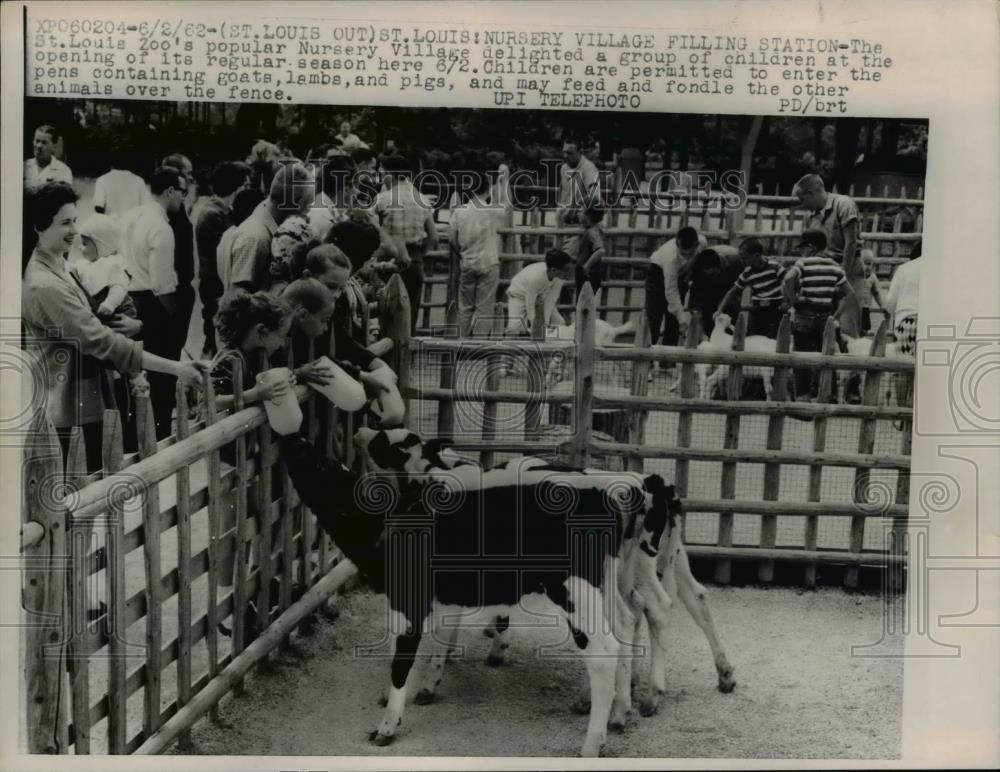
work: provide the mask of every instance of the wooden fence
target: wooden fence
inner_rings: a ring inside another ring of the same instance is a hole
[[[803,229],[807,213],[789,206],[795,199],[773,196],[749,196],[746,209],[740,212],[725,208],[718,197],[709,200],[678,193],[671,207],[663,207],[654,200],[633,202],[630,206],[608,209],[604,223],[607,273],[596,305],[600,319],[623,323],[642,310],[644,279],[649,256],[683,226],[694,226],[713,244],[737,245],[742,238],[755,237],[763,242],[765,254],[787,264],[798,258],[792,249]],[[922,199],[856,199],[861,215],[861,245],[872,251],[874,269],[884,294],[896,267],[908,261],[911,248],[923,235]],[[514,273],[525,264],[543,259],[546,250],[560,243],[579,229],[555,227],[555,210],[536,208],[512,211],[507,228],[501,230],[501,279],[499,289],[501,297]],[[425,284],[416,331],[424,333],[445,322],[445,309],[456,300],[458,269],[447,248],[447,208],[434,210],[439,232],[439,247],[428,251],[424,258]],[[575,300],[568,288],[559,309],[572,314]],[[880,309],[872,308],[873,326],[877,326],[883,315]]]
[[[217,411],[210,381],[205,382],[205,420],[188,420],[185,392],[179,389],[177,435],[156,443],[148,400],[138,399],[139,453],[123,455],[119,413],[105,413],[102,472],[87,476],[81,431],[74,430],[65,467],[51,425],[39,415],[26,451],[23,529],[25,636],[25,732],[31,753],[160,753],[177,739],[185,747],[191,725],[230,691],[240,693],[250,668],[268,666],[269,653],[289,649],[292,630],[308,631],[309,617],[355,575],[295,495],[262,408],[243,406],[241,383],[230,415]],[[688,535],[701,512],[718,515],[717,539],[691,545],[692,555],[714,560],[717,581],[730,581],[733,561],[755,561],[761,582],[773,580],[775,563],[800,563],[802,584],[813,586],[822,567],[845,566],[844,585],[854,586],[860,566],[901,564],[905,556],[865,547],[866,523],[880,518],[897,531],[905,526],[912,413],[909,385],[897,388],[899,407],[878,404],[884,375],[912,379],[913,363],[882,357],[886,326],[881,327],[872,357],[834,357],[831,328],[822,354],[702,352],[688,346],[650,348],[642,320],[634,346],[595,348],[596,307],[588,285],[576,306],[576,341],[500,340],[500,317],[493,319],[493,339],[456,340],[453,325],[440,338],[410,338],[408,300],[399,278],[392,278],[381,303],[382,327],[393,343],[389,355],[407,403],[408,426],[417,431],[455,438],[458,451],[476,452],[487,467],[507,453],[543,454],[648,472],[666,461],[688,509]],[[296,389],[304,410],[303,431],[329,453],[342,442],[341,457],[349,462],[352,421],[303,386]],[[698,361],[730,365],[727,401],[695,399],[695,365]],[[858,368],[866,373],[862,405],[823,404],[832,387],[833,369]],[[819,404],[782,402],[792,366],[821,371]],[[744,399],[741,366],[775,366],[774,402]],[[680,393],[674,397],[649,395],[647,375],[653,361],[680,367]],[[829,425],[840,420],[860,422],[856,452],[829,450],[825,444]],[[550,357],[571,354],[575,371],[566,395],[545,389]],[[220,591],[222,549],[241,554],[253,542],[259,556],[252,571],[238,558],[231,591]],[[716,415],[726,417],[721,449],[693,444],[696,423]],[[805,417],[812,421],[811,451],[783,448],[783,426]],[[849,523],[849,546],[829,549],[817,543],[822,524],[831,518]],[[790,466],[809,469],[809,497],[794,502],[781,493]],[[805,521],[804,540],[794,548],[776,544],[777,520],[783,516]],[[600,368],[620,361],[631,365],[625,394],[604,390]],[[86,596],[95,579],[106,587],[106,622],[88,622]],[[523,389],[500,381],[499,365],[511,357],[531,362]],[[746,495],[736,478],[746,466],[764,467],[763,500]],[[876,423],[902,421],[898,453],[876,448]],[[649,442],[648,429],[656,415],[677,414],[676,435],[668,442]],[[704,461],[715,465],[715,496],[695,493],[691,467]],[[835,467],[853,472],[846,496],[832,501],[824,481]],[[761,518],[758,543],[739,543],[733,519],[749,516]],[[747,420],[767,418],[766,448],[745,447]],[[895,473],[894,497],[876,496],[872,474],[882,469]],[[232,615],[231,645],[219,635],[218,622]],[[486,365],[483,377],[469,389],[469,369]],[[261,637],[246,646],[247,622],[259,628]],[[513,406],[518,414],[515,434],[502,412]],[[788,320],[781,327],[779,352],[788,351]],[[234,466],[222,465],[223,448],[235,447]],[[469,431],[468,405],[478,408],[476,431]],[[251,598],[258,607],[255,621],[241,613]],[[224,511],[235,511],[234,527],[223,532]],[[558,424],[560,404],[571,410],[569,425]],[[734,340],[738,349],[747,323],[741,315]],[[539,306],[533,329],[544,335]],[[343,419],[343,440],[334,436],[339,417]]]
[[[204,381],[203,419],[190,420],[185,389],[177,388],[177,434],[157,443],[148,397],[136,399],[139,453],[123,455],[121,415],[115,410],[104,412],[101,472],[87,475],[82,432],[74,428],[65,465],[52,426],[41,413],[36,417],[25,454],[23,526],[26,714],[22,719],[29,753],[158,753],[178,738],[184,748],[191,724],[230,691],[242,692],[242,678],[256,663],[265,668],[271,651],[289,648],[292,629],[308,632],[312,614],[354,574],[299,500],[280,461],[270,427],[261,406],[243,407],[243,386],[236,375],[234,407],[227,416],[218,411],[210,379]],[[354,416],[338,416],[336,408],[303,385],[295,388],[304,413],[303,434],[350,462]],[[252,542],[256,545],[256,566],[248,571],[247,560],[237,558],[232,582],[221,582],[220,555],[227,549],[241,556]],[[86,597],[97,581],[105,588],[107,619],[88,622]],[[393,337],[406,338],[393,324],[410,325],[405,312],[382,323]],[[220,637],[219,622],[231,615],[231,643]],[[246,623],[255,623],[261,636],[246,648]],[[235,527],[223,531],[224,510],[235,510]],[[243,614],[250,600],[256,601],[256,621]],[[233,466],[223,463],[223,449],[233,449]],[[339,421],[343,438],[334,436]]]
[[[833,324],[828,325],[822,353],[789,353],[789,318],[782,321],[777,354],[698,351],[699,331],[692,325],[685,347],[652,347],[641,316],[634,345],[599,348],[594,345],[595,300],[588,284],[575,310],[575,341],[500,339],[498,313],[493,339],[459,340],[452,336],[396,341],[412,358],[411,373],[423,373],[421,380],[407,382],[405,393],[423,420],[415,429],[454,439],[458,452],[478,453],[487,467],[502,454],[547,455],[614,469],[667,473],[678,487],[688,512],[688,536],[693,521],[716,518],[714,532],[690,545],[690,554],[713,560],[716,581],[730,582],[733,560],[754,561],[760,582],[772,581],[776,562],[801,564],[800,583],[815,587],[818,566],[842,566],[844,586],[858,586],[858,567],[901,563],[905,556],[888,554],[884,545],[866,546],[878,528],[904,528],[908,499],[913,360],[883,358],[888,325],[883,323],[876,336],[872,357],[835,355]],[[696,363],[728,364],[727,400],[698,399],[695,377]],[[773,402],[745,398],[742,368],[750,365],[774,367]],[[835,371],[853,370],[864,374],[861,404],[829,404]],[[792,366],[820,373],[817,402],[786,402]],[[655,362],[679,367],[679,393],[655,396],[648,393],[650,366]],[[570,390],[544,388],[553,356],[576,363]],[[501,383],[500,367],[514,358],[527,361],[524,381]],[[609,389],[601,369],[614,364],[627,365],[625,389]],[[818,544],[819,535],[833,520],[842,527],[846,543],[836,548]],[[749,518],[760,523],[757,540],[734,540],[734,520]],[[796,523],[799,543],[777,544],[779,518]],[[828,448],[832,428],[849,426],[852,449]],[[648,428],[667,414],[675,418],[670,436],[651,437]],[[754,497],[744,479],[750,468],[763,469],[762,494]],[[737,321],[733,348],[741,349],[746,327],[745,312]],[[896,405],[883,404],[884,385],[893,380]],[[544,330],[541,307],[537,308],[533,330]],[[697,487],[690,476],[696,463],[703,468]],[[572,419],[559,426],[558,414],[568,408]],[[709,442],[693,443],[696,428]],[[798,488],[789,495],[788,486],[798,480]]]

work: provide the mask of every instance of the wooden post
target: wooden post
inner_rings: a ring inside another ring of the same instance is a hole
[[[257,557],[258,579],[256,604],[257,608],[257,628],[258,634],[269,626],[271,619],[270,611],[272,603],[278,600],[271,598],[272,558],[272,530],[273,524],[271,516],[272,478],[272,468],[278,451],[272,441],[272,434],[269,422],[264,422],[257,430],[257,498],[255,505],[258,525],[257,532]],[[315,415],[315,392],[311,391],[307,404],[307,432],[313,440],[318,427]],[[264,657],[261,664],[266,666],[268,659]],[[308,560],[308,546],[304,558]],[[311,350],[309,360],[313,361]]]
[[[680,366],[679,383],[679,396],[683,399],[693,399],[696,395],[696,375],[693,363],[685,362]],[[688,409],[679,414],[676,445],[679,448],[689,448],[691,444],[692,414]],[[684,498],[688,496],[689,470],[689,461],[685,459],[678,459],[675,463],[675,486],[680,497]],[[695,349],[700,341],[701,335],[700,315],[692,312],[685,342],[685,347],[689,349]]]
[[[192,624],[191,569],[190,476],[189,468],[185,467],[176,473],[177,541],[178,599],[177,604],[178,616],[177,703],[179,709],[189,702],[192,696],[191,629]],[[181,441],[190,435],[186,386],[179,379],[176,386],[177,426],[176,439]],[[191,732],[185,731],[180,735],[179,746],[183,749],[191,749]]]
[[[823,465],[810,465],[808,500],[812,502],[821,502],[822,477]],[[827,425],[828,418],[818,415],[814,420],[814,433],[813,452],[823,453],[826,448]],[[816,552],[818,535],[818,516],[811,515],[806,517],[804,537],[804,550]],[[818,383],[818,404],[824,404],[829,401],[833,388],[833,370],[828,368],[820,372]],[[833,318],[828,318],[824,332],[822,351],[824,355],[833,356],[838,352],[835,334],[835,324]],[[815,588],[817,577],[817,563],[807,561],[804,565],[804,585],[809,588]]]
[[[892,377],[897,404],[901,407],[913,407],[913,398],[914,373],[899,373]],[[904,515],[893,519],[891,536],[892,542],[888,547],[890,555],[901,553],[904,544],[908,518]],[[901,469],[897,474],[895,504],[906,507],[909,501],[910,487],[910,471]],[[888,573],[887,590],[892,593],[902,592],[904,588],[903,567],[890,564],[885,569]],[[912,419],[906,419],[901,422],[901,441],[900,454],[910,456],[912,448]]]
[[[763,500],[768,501],[777,501],[780,497],[780,463],[766,463],[764,467],[764,477]],[[769,416],[768,422],[766,446],[768,450],[781,450],[785,416],[779,414]],[[777,402],[787,401],[790,375],[789,367],[774,368],[772,392],[772,399]],[[761,521],[760,545],[763,550],[775,548],[777,531],[777,515],[763,515]],[[789,352],[791,343],[790,326],[790,317],[786,314],[782,319],[778,329],[776,353],[784,354]],[[772,560],[762,559],[758,568],[758,579],[764,583],[773,581],[774,564]]]
[[[152,484],[147,487],[143,495],[142,517],[143,521],[143,549],[145,569],[146,620],[146,669],[147,677],[144,691],[143,732],[148,738],[160,727],[161,710],[160,705],[162,668],[162,580],[159,517],[160,511],[158,485]],[[139,456],[142,460],[156,454],[157,446],[152,406],[148,397],[142,396],[136,399]]]
[[[221,482],[221,461],[219,449],[209,452],[207,459],[208,521],[209,542],[207,551],[208,567],[207,585],[206,636],[206,645],[208,656],[208,672],[210,680],[218,674],[219,668],[218,643],[218,585],[219,581],[218,562],[221,535],[222,509],[226,504],[223,498]],[[214,388],[210,374],[206,373],[203,383],[206,427],[213,425],[218,419]],[[210,718],[215,722],[219,721],[217,709],[213,707]]]
[[[126,682],[126,605],[124,535],[124,507],[126,498],[109,494],[105,545],[107,559],[105,572],[109,635],[108,654],[108,703],[108,749],[110,754],[124,754],[126,750],[126,716],[128,696]],[[119,411],[107,409],[104,413],[102,444],[102,464],[105,477],[117,476],[123,466],[123,433]]]
[[[529,394],[534,395],[539,399],[543,395],[545,374],[545,357],[532,348],[522,360],[526,371],[526,388]],[[538,440],[541,420],[541,402],[537,400],[528,402],[525,406],[524,428],[526,441],[533,442]],[[539,296],[536,300],[531,330],[531,338],[535,341],[545,341],[547,321],[544,309],[544,296]]]
[[[67,543],[69,555],[68,589],[67,602],[69,614],[67,662],[69,671],[74,755],[90,754],[90,682],[89,659],[86,651],[87,631],[88,587],[90,576],[90,549],[93,520],[75,523],[71,519],[67,524]],[[76,491],[85,486],[87,478],[87,461],[82,429],[77,425],[71,432],[66,462],[65,486],[67,491]]]
[[[490,401],[484,404],[483,409],[481,436],[484,443],[494,438],[496,434],[497,414],[498,403]],[[499,387],[499,372],[502,360],[500,356],[491,353],[486,360],[486,372],[485,389],[489,392],[496,392]],[[499,340],[503,333],[503,306],[500,302],[495,307],[491,340]],[[480,462],[484,469],[490,469],[495,464],[495,455],[493,451],[485,450],[480,453]]]
[[[437,406],[437,436],[445,438],[452,438],[454,433],[455,402],[454,397],[439,400]],[[457,350],[441,351],[443,360],[440,367],[440,388],[453,390],[455,386],[455,374],[458,354]],[[458,339],[457,320],[457,306],[455,302],[451,302],[448,306],[444,334],[449,339]]]
[[[576,355],[575,404],[575,425],[571,446],[572,464],[579,467],[585,467],[588,463],[593,411],[594,369],[594,354],[596,335],[596,312],[594,295],[590,284],[586,283],[581,291],[576,309],[575,332]]]
[[[394,274],[389,280],[384,290],[380,305],[380,313],[383,335],[393,339],[393,349],[391,357],[391,365],[397,376],[399,389],[405,405],[405,413],[408,419],[411,417],[409,390],[410,340],[411,332],[409,322],[409,300],[404,286],[398,274]]]
[[[725,499],[735,499],[737,467],[736,462],[723,462],[720,483],[720,498]],[[730,512],[719,513],[718,546],[726,548],[733,548],[733,537],[734,515]],[[735,449],[739,447],[740,416],[735,414],[727,414],[725,422],[724,449]],[[742,366],[732,365],[729,371],[726,396],[728,401],[737,401],[742,399]],[[742,312],[738,315],[734,329],[732,343],[732,350],[743,351],[748,319],[747,312]],[[715,580],[723,585],[731,582],[732,562],[728,559],[720,559],[715,563]]]
[[[46,532],[39,542],[23,550],[24,572],[23,606],[26,611],[24,671],[27,715],[25,719],[29,752],[35,754],[65,754],[68,749],[67,722],[68,706],[62,682],[64,676],[66,634],[64,613],[66,589],[67,553],[65,526],[66,511],[56,499],[64,474],[60,447],[53,427],[43,412],[38,412],[32,423],[24,461],[25,521],[40,523]]]
[[[651,368],[651,363],[645,360],[633,361],[630,388],[630,396],[645,397],[648,393],[648,378]],[[628,431],[630,444],[642,446],[645,441],[645,429],[648,411],[641,409],[635,409],[629,412],[629,424]],[[650,347],[650,334],[645,314],[640,313],[636,315],[634,349],[646,349]],[[626,458],[626,469],[631,472],[644,473],[644,460],[637,456],[631,455]]]
[[[862,397],[862,405],[878,405],[882,376],[881,371],[868,371],[865,376]],[[858,452],[862,454],[870,454],[874,451],[877,420],[868,418],[860,420]],[[871,469],[858,466],[855,470],[854,485],[854,501],[864,505],[868,500],[868,492]],[[850,544],[849,551],[853,553],[859,553],[863,550],[865,523],[866,519],[862,514],[851,518]],[[886,339],[890,326],[890,319],[885,317],[875,334],[871,349],[871,357],[884,357]],[[858,565],[850,565],[845,569],[844,586],[848,588],[857,588],[859,569]]]
[[[236,469],[236,503],[235,536],[233,547],[234,561],[232,619],[231,636],[233,657],[237,656],[244,648],[244,611],[248,603],[246,545],[247,541],[247,496],[248,474],[246,434],[241,432],[235,439]],[[233,411],[238,412],[244,408],[242,369],[236,366],[233,371]],[[241,697],[245,692],[244,682],[240,678],[234,685],[234,693]]]

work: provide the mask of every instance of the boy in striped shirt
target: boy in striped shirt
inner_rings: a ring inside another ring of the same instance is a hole
[[[794,308],[791,331],[793,346],[796,351],[821,351],[827,317],[840,318],[848,304],[855,301],[855,295],[841,266],[822,254],[827,246],[826,234],[820,230],[807,230],[802,235],[798,248],[802,257],[786,272],[782,288],[786,299]],[[816,398],[819,371],[795,370],[796,395],[802,399],[807,393]]]
[[[758,239],[749,238],[740,243],[739,256],[744,268],[719,305],[719,311],[724,312],[734,318],[739,310],[739,302],[745,288],[749,288],[751,305],[748,314],[747,335],[761,335],[776,339],[780,321],[787,307],[782,294],[782,286],[785,270],[777,261],[764,259],[762,246]]]

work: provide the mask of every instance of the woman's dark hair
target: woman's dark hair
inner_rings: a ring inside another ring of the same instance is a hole
[[[381,242],[378,228],[373,223],[351,219],[333,225],[325,239],[326,243],[335,245],[345,254],[350,261],[352,268],[352,273],[360,269],[378,248]]]
[[[229,347],[237,345],[241,338],[257,324],[262,324],[269,330],[278,330],[290,309],[280,300],[266,292],[261,291],[250,294],[242,290],[234,290],[222,298],[214,320],[216,330],[222,343]]]
[[[211,185],[213,194],[220,197],[228,196],[242,187],[248,181],[250,174],[250,169],[248,165],[241,162],[224,162],[217,165],[211,175]]]
[[[231,213],[231,220],[233,224],[238,225],[248,218],[265,197],[264,193],[260,190],[251,188],[238,192],[234,198]]]
[[[28,194],[26,209],[30,226],[36,231],[43,231],[51,226],[54,218],[61,208],[67,204],[76,203],[80,198],[70,184],[63,182],[48,182]]]
[[[909,255],[909,259],[912,260],[922,256],[922,236],[914,242]]]

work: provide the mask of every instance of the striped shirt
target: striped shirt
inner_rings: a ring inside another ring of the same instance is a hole
[[[801,257],[788,271],[788,275],[797,274],[800,282],[800,287],[797,304],[826,308],[832,308],[842,289],[847,283],[843,269],[831,259],[820,256]]]
[[[774,261],[766,260],[762,266],[745,268],[736,280],[734,286],[741,292],[749,286],[751,293],[751,303],[768,303],[779,301],[782,296],[782,282],[785,271],[784,267]]]

